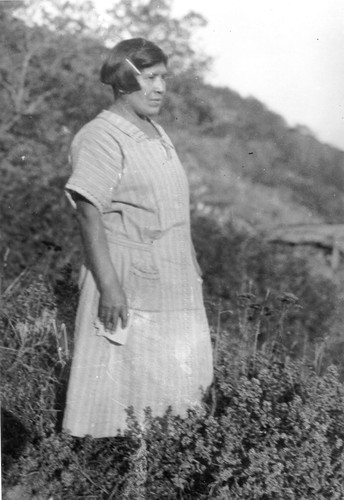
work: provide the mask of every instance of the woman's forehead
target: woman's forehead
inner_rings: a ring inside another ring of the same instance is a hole
[[[152,66],[145,68],[141,70],[141,73],[145,75],[163,75],[167,73],[167,68],[165,64],[163,63],[159,63]]]

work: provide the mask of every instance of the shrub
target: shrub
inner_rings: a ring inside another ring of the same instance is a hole
[[[212,494],[215,498],[266,499],[311,499],[342,498],[344,491],[344,471],[343,424],[338,421],[338,415],[343,415],[344,405],[344,392],[335,369],[331,368],[323,378],[308,370],[300,363],[288,361],[283,363],[259,355],[250,359],[248,364],[243,366],[236,379],[231,378],[230,359],[227,355],[228,364],[223,362],[219,371],[218,382],[218,419],[224,432],[224,442],[218,467],[216,479],[212,486]]]
[[[266,242],[261,236],[250,236],[240,231],[230,224],[221,228],[207,217],[193,217],[193,235],[203,273],[205,296],[210,321],[212,325],[217,326],[219,309],[231,313],[221,315],[221,326],[229,332],[232,338],[237,337],[241,321],[245,321],[245,330],[255,328],[259,319],[259,343],[263,343],[273,335],[279,335],[281,328],[281,318],[283,318],[283,344],[290,354],[296,357],[314,357],[314,346],[323,342],[325,338],[335,334],[339,324],[340,312],[337,287],[333,282],[319,275],[312,273],[309,264],[304,258],[297,257],[290,248],[274,246]],[[298,299],[297,307],[287,307],[289,313],[285,315],[287,305],[285,298],[289,293]]]
[[[141,428],[136,421],[134,409],[128,409],[128,432],[113,438],[75,438],[59,432],[59,393],[64,383],[69,351],[64,339],[64,331],[56,313],[57,293],[74,293],[74,288],[68,289],[68,274],[58,287],[48,285],[42,276],[37,276],[12,294],[11,304],[5,304],[2,322],[4,333],[2,373],[3,427],[3,472],[5,493],[11,494],[16,487],[22,498],[86,499],[182,499],[186,500],[225,499],[283,500],[294,499],[342,499],[344,494],[344,390],[335,368],[331,366],[322,377],[301,361],[291,361],[286,351],[279,349],[275,337],[263,353],[255,347],[247,348],[250,337],[243,327],[238,332],[239,343],[230,343],[226,331],[216,331],[215,360],[215,380],[211,395],[207,395],[202,408],[190,410],[184,419],[174,415],[171,408],[162,418],[154,418],[147,408],[145,426]],[[250,310],[248,301],[243,309]]]

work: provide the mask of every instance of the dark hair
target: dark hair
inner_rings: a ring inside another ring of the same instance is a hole
[[[135,70],[127,60],[128,60],[140,71],[145,68],[150,67],[156,64],[163,63],[167,66],[168,58],[164,52],[155,44],[142,38],[134,38],[119,42],[110,52],[101,69],[100,76],[101,82],[112,86],[114,93],[116,99],[120,93],[130,93],[141,89],[137,80]]]

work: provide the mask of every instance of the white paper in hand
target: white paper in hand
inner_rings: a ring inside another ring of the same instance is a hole
[[[96,335],[105,337],[114,343],[122,345],[126,344],[128,336],[128,332],[130,327],[131,321],[131,317],[129,314],[127,324],[126,328],[122,328],[122,322],[119,318],[116,330],[105,329],[104,324],[97,318],[94,323],[96,331]]]

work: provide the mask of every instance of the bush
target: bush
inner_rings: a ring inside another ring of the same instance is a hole
[[[27,445],[20,458],[5,475],[7,484],[22,478],[22,485],[33,494],[39,493],[43,498],[72,499],[79,497],[103,499],[114,498],[141,498],[142,490],[148,499],[272,499],[342,499],[344,492],[344,423],[344,388],[338,381],[336,372],[332,369],[321,379],[313,373],[302,374],[301,367],[290,362],[283,364],[259,356],[244,365],[238,379],[223,377],[227,369],[222,366],[217,385],[219,407],[213,416],[204,410],[190,410],[188,418],[182,419],[169,412],[162,418],[152,418],[148,410],[145,430],[142,434],[133,415],[129,416],[129,431],[122,437],[95,440],[91,438],[79,439],[53,432]]]
[[[169,410],[163,418],[154,418],[147,408],[145,427],[141,429],[136,420],[134,409],[128,409],[128,431],[119,437],[101,439],[75,438],[59,432],[61,409],[60,396],[64,386],[70,353],[63,326],[56,312],[56,305],[64,294],[74,297],[75,291],[70,285],[67,274],[58,287],[49,286],[41,275],[31,277],[28,282],[12,288],[11,300],[4,304],[2,322],[4,332],[2,374],[3,426],[3,472],[5,495],[13,499],[14,492],[23,499],[119,499],[232,499],[276,500],[297,499],[342,499],[344,494],[344,390],[335,367],[330,367],[322,377],[301,361],[292,361],[273,336],[263,353],[254,346],[247,348],[248,337],[243,329],[238,332],[239,342],[229,342],[227,332],[219,330],[215,332],[215,381],[211,393],[205,398],[203,407],[189,411],[187,418],[181,419]],[[250,301],[244,306],[248,314]]]
[[[224,432],[224,441],[216,479],[212,486],[212,494],[216,494],[213,498],[268,499],[311,499],[342,498],[344,491],[344,451],[343,447],[344,427],[338,418],[344,411],[343,387],[334,368],[329,369],[322,379],[312,371],[305,372],[305,368],[302,364],[289,361],[283,363],[261,356],[250,359],[248,365],[244,365],[234,382],[227,367],[231,360],[227,358],[228,364],[221,364],[220,373],[218,377],[218,419]]]
[[[224,227],[218,227],[210,218],[193,216],[193,238],[203,273],[205,296],[209,318],[212,325],[217,326],[219,311],[226,313],[221,315],[221,326],[230,333],[231,338],[236,338],[243,322],[245,331],[259,329],[258,343],[262,344],[273,336],[280,336],[285,348],[293,357],[307,357],[314,358],[315,345],[321,345],[335,333],[338,326],[340,315],[337,287],[333,282],[311,271],[310,266],[306,259],[296,256],[292,249],[268,244],[260,235],[250,236],[240,231],[230,224]],[[292,302],[296,300],[297,304],[287,304],[293,295]]]

